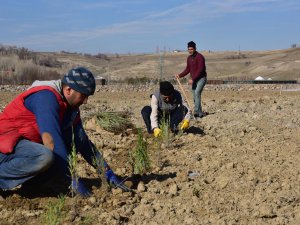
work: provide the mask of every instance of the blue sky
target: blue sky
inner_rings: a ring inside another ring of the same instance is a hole
[[[300,44],[300,0],[195,0],[191,1],[185,0],[103,0],[99,1],[93,0],[0,0],[0,44],[24,47],[37,51],[58,51],[62,50],[74,52],[91,53],[148,53],[155,52],[157,47],[168,50],[179,49],[186,49],[186,43],[191,40],[195,41],[199,50],[211,50],[215,51],[232,50],[269,50],[289,48],[293,44]]]

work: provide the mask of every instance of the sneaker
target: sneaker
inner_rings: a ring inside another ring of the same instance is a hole
[[[199,119],[208,115],[208,113],[204,112],[200,114],[196,113],[194,115],[195,118],[199,118]]]
[[[200,118],[202,118],[206,115],[203,114],[199,114],[198,117]]]

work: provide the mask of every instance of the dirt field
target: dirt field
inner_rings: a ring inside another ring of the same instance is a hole
[[[156,87],[101,87],[82,109],[83,117],[87,123],[87,132],[103,153],[106,159],[116,173],[131,182],[135,193],[124,193],[116,189],[108,192],[95,174],[93,169],[81,161],[78,170],[79,175],[83,177],[93,192],[93,196],[86,199],[67,196],[61,211],[63,224],[209,224],[291,224],[295,225],[300,224],[300,106],[300,91],[280,91],[281,87],[273,86],[243,86],[207,86],[203,94],[203,108],[210,114],[199,121],[191,121],[191,126],[187,133],[173,137],[170,146],[157,145],[153,137],[146,135],[153,167],[150,172],[141,176],[133,175],[128,156],[137,143],[137,134],[132,129],[117,135],[101,130],[87,122],[90,114],[96,111],[132,111],[132,120],[136,127],[143,127],[140,111],[143,106],[150,103],[149,96]],[[49,204],[58,202],[57,194],[50,188],[24,191],[20,189],[10,192],[1,192],[0,201],[0,224],[45,224],[44,215]],[[15,92],[1,91],[1,110],[17,93]],[[291,87],[297,89],[300,85]]]

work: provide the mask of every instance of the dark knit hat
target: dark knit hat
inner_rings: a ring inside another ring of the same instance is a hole
[[[96,85],[95,83],[95,79],[92,73],[87,69],[83,67],[78,67],[71,69],[62,79],[62,83],[67,85],[71,88],[79,92],[88,96],[94,94],[95,89]]]
[[[188,42],[187,46],[188,44],[188,48],[191,47],[195,49],[196,49],[196,43],[192,41]]]
[[[173,86],[170,82],[166,81],[162,81],[161,83],[160,81],[160,93],[163,95],[168,96],[172,95],[174,91],[174,87]]]

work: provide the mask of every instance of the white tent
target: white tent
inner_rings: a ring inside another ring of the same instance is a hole
[[[263,77],[259,76],[254,79],[256,80],[265,80]]]

